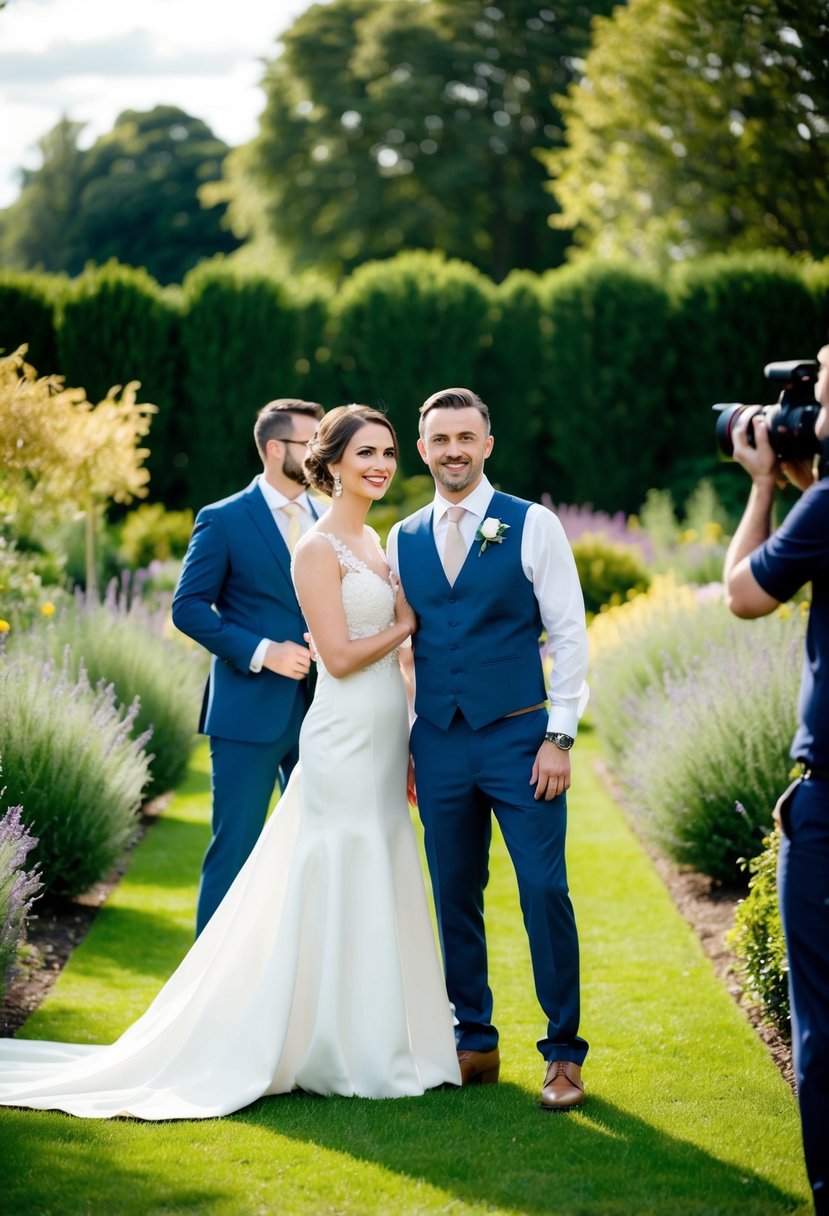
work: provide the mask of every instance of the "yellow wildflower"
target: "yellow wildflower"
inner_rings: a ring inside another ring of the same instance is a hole
[[[48,600],[41,605],[41,613],[44,617],[51,618],[55,613],[55,607],[53,603]]]
[[[0,619],[0,634],[9,632],[11,627],[8,621],[4,619]]]

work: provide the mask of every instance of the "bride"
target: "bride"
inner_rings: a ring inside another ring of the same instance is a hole
[[[397,467],[397,438],[385,416],[363,405],[348,405],[328,412],[309,446],[306,467],[315,486],[332,496],[332,505],[297,546],[292,574],[318,657],[319,675],[315,697],[302,727],[299,764],[247,862],[210,922],[145,1014],[109,1047],[17,1040],[0,1040],[0,1104],[60,1110],[82,1117],[131,1116],[148,1120],[215,1117],[239,1110],[264,1095],[293,1091],[385,1098],[417,1095],[444,1083],[460,1084],[451,1013],[437,956],[407,799],[408,716],[396,649],[416,630],[415,616],[399,588],[393,587],[379,541],[364,521],[371,503],[382,498]]]

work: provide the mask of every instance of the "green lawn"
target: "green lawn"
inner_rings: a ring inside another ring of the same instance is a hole
[[[574,756],[576,788],[570,799],[570,873],[582,941],[583,1031],[593,1045],[584,1071],[589,1099],[577,1113],[546,1115],[535,1099],[544,1071],[533,1043],[541,1031],[512,871],[498,840],[487,903],[496,1017],[502,1031],[502,1083],[497,1086],[429,1094],[423,1098],[380,1102],[299,1095],[265,1099],[227,1120],[153,1125],[76,1120],[59,1114],[0,1110],[1,1212],[39,1216],[222,1216],[267,1213],[560,1213],[569,1216],[647,1215],[708,1216],[809,1212],[795,1101],[750,1027],[718,980],[627,824],[591,769],[596,745],[585,730]],[[45,1003],[21,1032],[31,1037],[107,1042],[141,1012],[190,943],[196,884],[208,817],[207,752],[200,748],[186,785],[137,849],[127,876],[106,905]]]

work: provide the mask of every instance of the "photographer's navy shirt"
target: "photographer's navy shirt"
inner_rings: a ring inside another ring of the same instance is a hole
[[[829,476],[818,482],[803,493],[778,530],[750,556],[751,571],[760,587],[775,599],[785,603],[806,583],[812,582],[812,600],[807,629],[803,673],[800,693],[799,724],[791,750],[793,757],[821,767],[829,767]]]

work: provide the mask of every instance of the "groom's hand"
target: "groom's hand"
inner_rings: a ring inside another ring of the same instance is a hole
[[[311,654],[309,649],[291,641],[279,643],[273,642],[268,646],[262,666],[275,673],[291,679],[299,680],[303,679],[308,675],[311,659]]]
[[[570,788],[571,765],[569,752],[559,748],[552,742],[544,741],[539,749],[533,767],[530,783],[537,785],[534,796],[536,800],[551,800]]]

